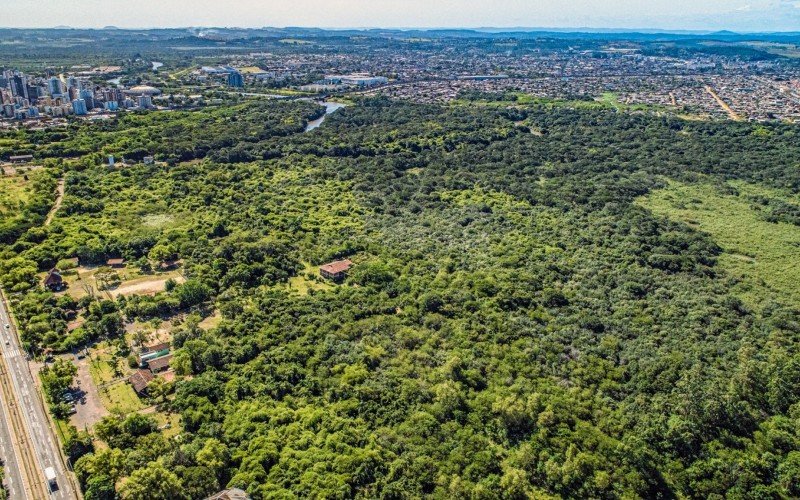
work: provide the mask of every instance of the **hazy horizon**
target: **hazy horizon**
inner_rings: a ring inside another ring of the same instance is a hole
[[[297,0],[291,3],[273,1],[241,0],[224,4],[211,0],[141,0],[137,2],[114,0],[85,0],[72,6],[62,0],[40,0],[34,14],[29,3],[18,0],[0,0],[4,28],[52,28],[60,25],[78,28],[102,28],[106,26],[134,29],[204,27],[235,27],[239,28],[290,27],[333,29],[520,29],[704,31],[724,30],[754,32],[800,31],[800,0],[653,0],[643,7],[641,1],[621,0],[575,0],[568,2],[541,0],[534,5],[524,0],[502,0],[492,3],[474,0],[442,0],[436,3],[419,0],[392,2],[385,0]]]
[[[729,31],[736,34],[763,34],[800,33],[800,27],[792,29],[755,29],[749,30],[743,29],[713,28],[699,29],[637,27],[633,28],[623,27],[551,26],[394,26],[323,26],[307,25],[259,26],[203,25],[147,26],[120,26],[116,25],[94,26],[76,26],[63,24],[47,26],[6,26],[0,25],[0,29],[21,30],[44,30],[53,29],[94,30],[98,31],[107,30],[136,31],[159,30],[269,30],[316,29],[326,31],[359,31],[382,30],[411,31],[471,31],[492,33],[534,32],[587,33],[600,33],[623,34],[627,33],[654,34],[660,33],[671,34],[690,33],[709,34]]]

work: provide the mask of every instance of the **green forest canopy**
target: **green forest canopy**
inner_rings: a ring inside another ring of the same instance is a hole
[[[175,369],[181,376],[171,406],[182,415],[181,438],[165,439],[147,417],[107,418],[93,432],[110,446],[81,456],[74,466],[87,498],[108,498],[116,490],[125,498],[201,498],[226,486],[243,488],[255,497],[605,497],[722,497],[780,498],[800,496],[800,306],[794,289],[728,266],[726,235],[669,208],[664,196],[702,196],[703,209],[723,218],[734,203],[742,220],[791,234],[786,258],[796,258],[800,179],[800,139],[797,126],[704,122],[610,110],[518,105],[511,107],[430,106],[368,98],[331,116],[317,132],[302,134],[304,122],[320,113],[309,103],[263,102],[228,110],[127,116],[114,123],[77,126],[65,133],[21,132],[14,137],[49,165],[22,217],[3,219],[0,270],[5,287],[21,292],[15,304],[27,346],[62,349],[105,335],[119,335],[118,317],[148,319],[212,305],[223,314],[219,326],[205,331],[190,320],[174,333]],[[65,325],[66,302],[36,288],[35,273],[75,255],[88,264],[119,256],[139,263],[154,250],[183,259],[188,282],[156,295],[103,304],[82,304],[88,317],[85,338],[69,338]],[[343,256],[358,264],[343,285],[299,295],[281,286],[307,267]],[[108,152],[134,158],[148,154],[168,163],[109,169],[99,162]],[[52,226],[41,227],[56,178],[64,174],[65,200]]]

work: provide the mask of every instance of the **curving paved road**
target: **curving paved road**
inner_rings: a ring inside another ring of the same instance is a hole
[[[31,448],[35,456],[38,477],[42,479],[38,485],[30,485],[35,489],[47,490],[44,471],[47,467],[53,467],[56,472],[58,488],[49,494],[50,498],[63,500],[79,498],[63,462],[59,447],[59,443],[53,432],[41,398],[29,368],[26,356],[19,343],[19,339],[14,326],[10,319],[5,301],[0,296],[0,334],[3,359],[9,373],[14,400],[18,404],[27,437],[15,436],[22,445],[32,444]],[[12,429],[6,420],[5,428],[7,432]],[[23,495],[11,498],[25,498]],[[38,490],[34,497],[39,497]],[[7,330],[5,324],[11,325]]]

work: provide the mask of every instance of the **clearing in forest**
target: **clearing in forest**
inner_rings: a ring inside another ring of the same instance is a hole
[[[800,224],[781,221],[770,222],[770,206],[792,207],[800,211],[800,197],[772,189],[742,182],[732,182],[722,188],[708,184],[685,184],[670,182],[669,187],[654,192],[638,200],[639,204],[657,214],[676,221],[681,221],[709,234],[724,251],[719,260],[719,264],[732,275],[741,280],[735,290],[749,305],[758,305],[768,299],[783,303],[800,303],[800,288],[796,287],[800,279]]]
[[[165,290],[166,282],[170,279],[179,284],[184,282],[185,278],[176,272],[172,272],[153,275],[149,275],[122,283],[116,288],[109,290],[110,294],[115,298],[121,295],[130,295],[134,294],[145,295],[152,295]]]
[[[14,212],[18,210],[20,206],[28,201],[30,195],[28,186],[29,182],[23,175],[16,174],[14,175],[0,175],[0,215],[7,213]]]
[[[332,285],[324,281],[319,275],[319,268],[308,263],[303,263],[304,269],[295,276],[289,279],[286,286],[289,290],[297,293],[302,296],[308,295],[309,290],[322,291],[331,289]]]

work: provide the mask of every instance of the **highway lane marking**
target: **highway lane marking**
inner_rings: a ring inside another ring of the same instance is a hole
[[[43,481],[39,481],[41,473],[46,466],[53,466],[59,478],[59,491],[49,494],[61,498],[78,498],[75,487],[63,462],[60,447],[56,444],[46,411],[27,360],[27,354],[20,349],[14,327],[5,333],[10,336],[10,344],[0,345],[5,363],[14,368],[3,371],[7,377],[2,381],[16,403],[18,394],[22,394],[20,400],[27,408],[28,412],[16,411],[21,429],[25,435],[23,439],[29,456],[38,458],[38,465],[42,470],[32,481],[41,488]],[[0,317],[10,318],[6,305],[0,289]],[[41,423],[43,418],[47,425],[45,430]],[[34,402],[31,389],[36,391]],[[30,491],[35,497],[37,492]]]
[[[45,498],[50,491],[45,491],[45,496],[41,496],[42,491],[35,491],[39,488],[43,488],[42,471],[50,464],[44,465],[50,460],[42,460],[42,453],[52,452],[52,449],[46,450],[41,449],[43,442],[41,431],[38,425],[38,417],[35,413],[36,408],[32,404],[29,388],[33,383],[32,374],[27,372],[31,377],[25,377],[21,365],[23,359],[20,355],[9,359],[9,351],[20,352],[15,346],[0,346],[4,352],[7,365],[11,368],[3,371],[7,377],[3,381],[3,385],[8,388],[12,400],[22,392],[21,402],[27,407],[27,411],[21,411],[17,405],[17,417],[19,421],[19,430],[25,435],[20,438],[20,446],[25,448],[30,459],[24,469],[30,483],[26,493],[30,492],[31,498]],[[62,496],[71,485],[67,484],[62,485]],[[0,310],[5,305],[0,303]],[[61,473],[61,466],[57,469]],[[21,453],[22,459],[26,458]],[[16,406],[12,404],[8,407]]]
[[[28,434],[24,432],[24,423],[21,412],[16,404],[9,401],[9,404],[3,405],[3,409],[5,420],[9,426],[7,431],[16,439],[12,440],[12,444],[17,446],[15,454],[15,461],[18,466],[17,472],[22,479],[22,475],[27,476],[22,482],[23,496],[27,496],[29,492],[32,498],[37,498],[35,488],[40,485],[34,475],[36,471],[30,468],[33,456],[31,453],[32,449]],[[2,397],[4,401],[9,399],[6,391],[13,392],[9,379],[5,376],[12,372],[3,369],[0,373],[4,377],[0,378],[0,384],[3,389]],[[18,422],[14,422],[15,417],[11,410],[16,409],[16,418]],[[20,430],[18,426],[22,426],[23,436],[20,436],[18,431]],[[22,452],[23,449],[27,450],[27,453]],[[25,481],[29,483],[26,488]]]

